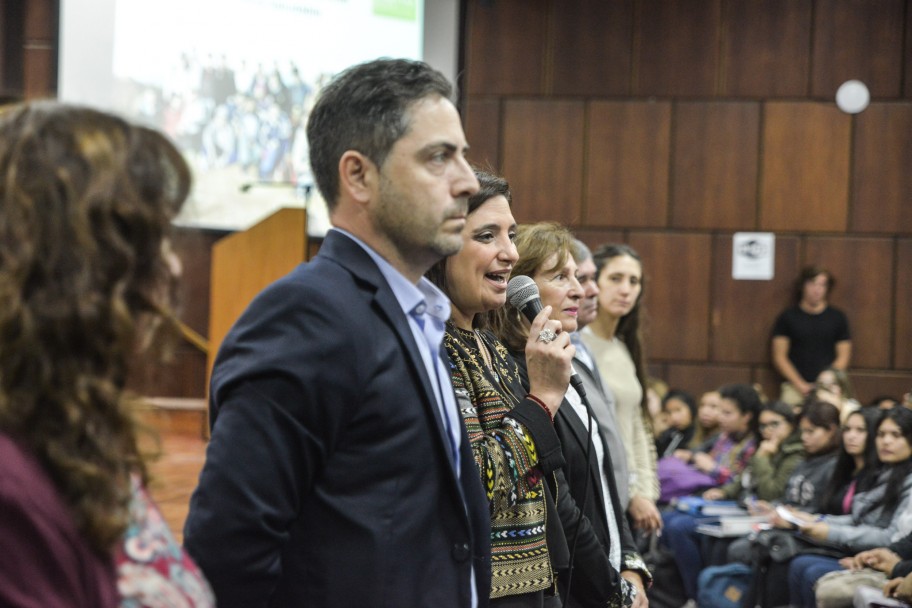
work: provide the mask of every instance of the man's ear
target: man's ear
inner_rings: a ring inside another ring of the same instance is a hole
[[[375,164],[363,154],[354,150],[348,150],[341,157],[339,163],[340,187],[341,192],[346,194],[354,200],[365,204],[370,200],[376,186],[377,176],[377,169]]]

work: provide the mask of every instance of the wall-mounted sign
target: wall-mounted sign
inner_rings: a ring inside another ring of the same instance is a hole
[[[775,237],[774,233],[758,232],[738,232],[733,235],[732,278],[738,280],[770,280],[774,277]]]

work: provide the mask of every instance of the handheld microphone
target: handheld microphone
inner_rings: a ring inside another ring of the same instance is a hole
[[[538,287],[532,278],[526,275],[519,275],[510,279],[507,289],[507,297],[512,306],[520,310],[531,323],[543,308]],[[581,379],[571,364],[571,370],[570,383],[581,397],[585,397],[585,389]]]

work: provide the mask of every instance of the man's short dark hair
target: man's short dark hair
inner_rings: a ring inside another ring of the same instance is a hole
[[[308,120],[307,129],[311,165],[316,183],[330,211],[335,207],[339,193],[338,163],[342,155],[350,149],[364,154],[380,168],[396,141],[406,134],[409,127],[408,111],[413,103],[429,96],[438,95],[449,100],[452,96],[452,86],[442,74],[423,62],[399,59],[379,59],[354,66],[341,73],[322,90]]]

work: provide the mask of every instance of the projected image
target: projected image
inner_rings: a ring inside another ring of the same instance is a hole
[[[315,193],[309,165],[305,126],[313,102],[322,85],[337,72],[355,63],[381,56],[422,58],[422,1],[416,0],[162,0],[152,3],[135,0],[116,0],[114,15],[112,109],[165,131],[184,152],[195,171],[195,192],[178,221],[183,224],[230,229],[247,227],[282,206],[302,205]],[[316,217],[313,221],[325,223],[325,218]]]

